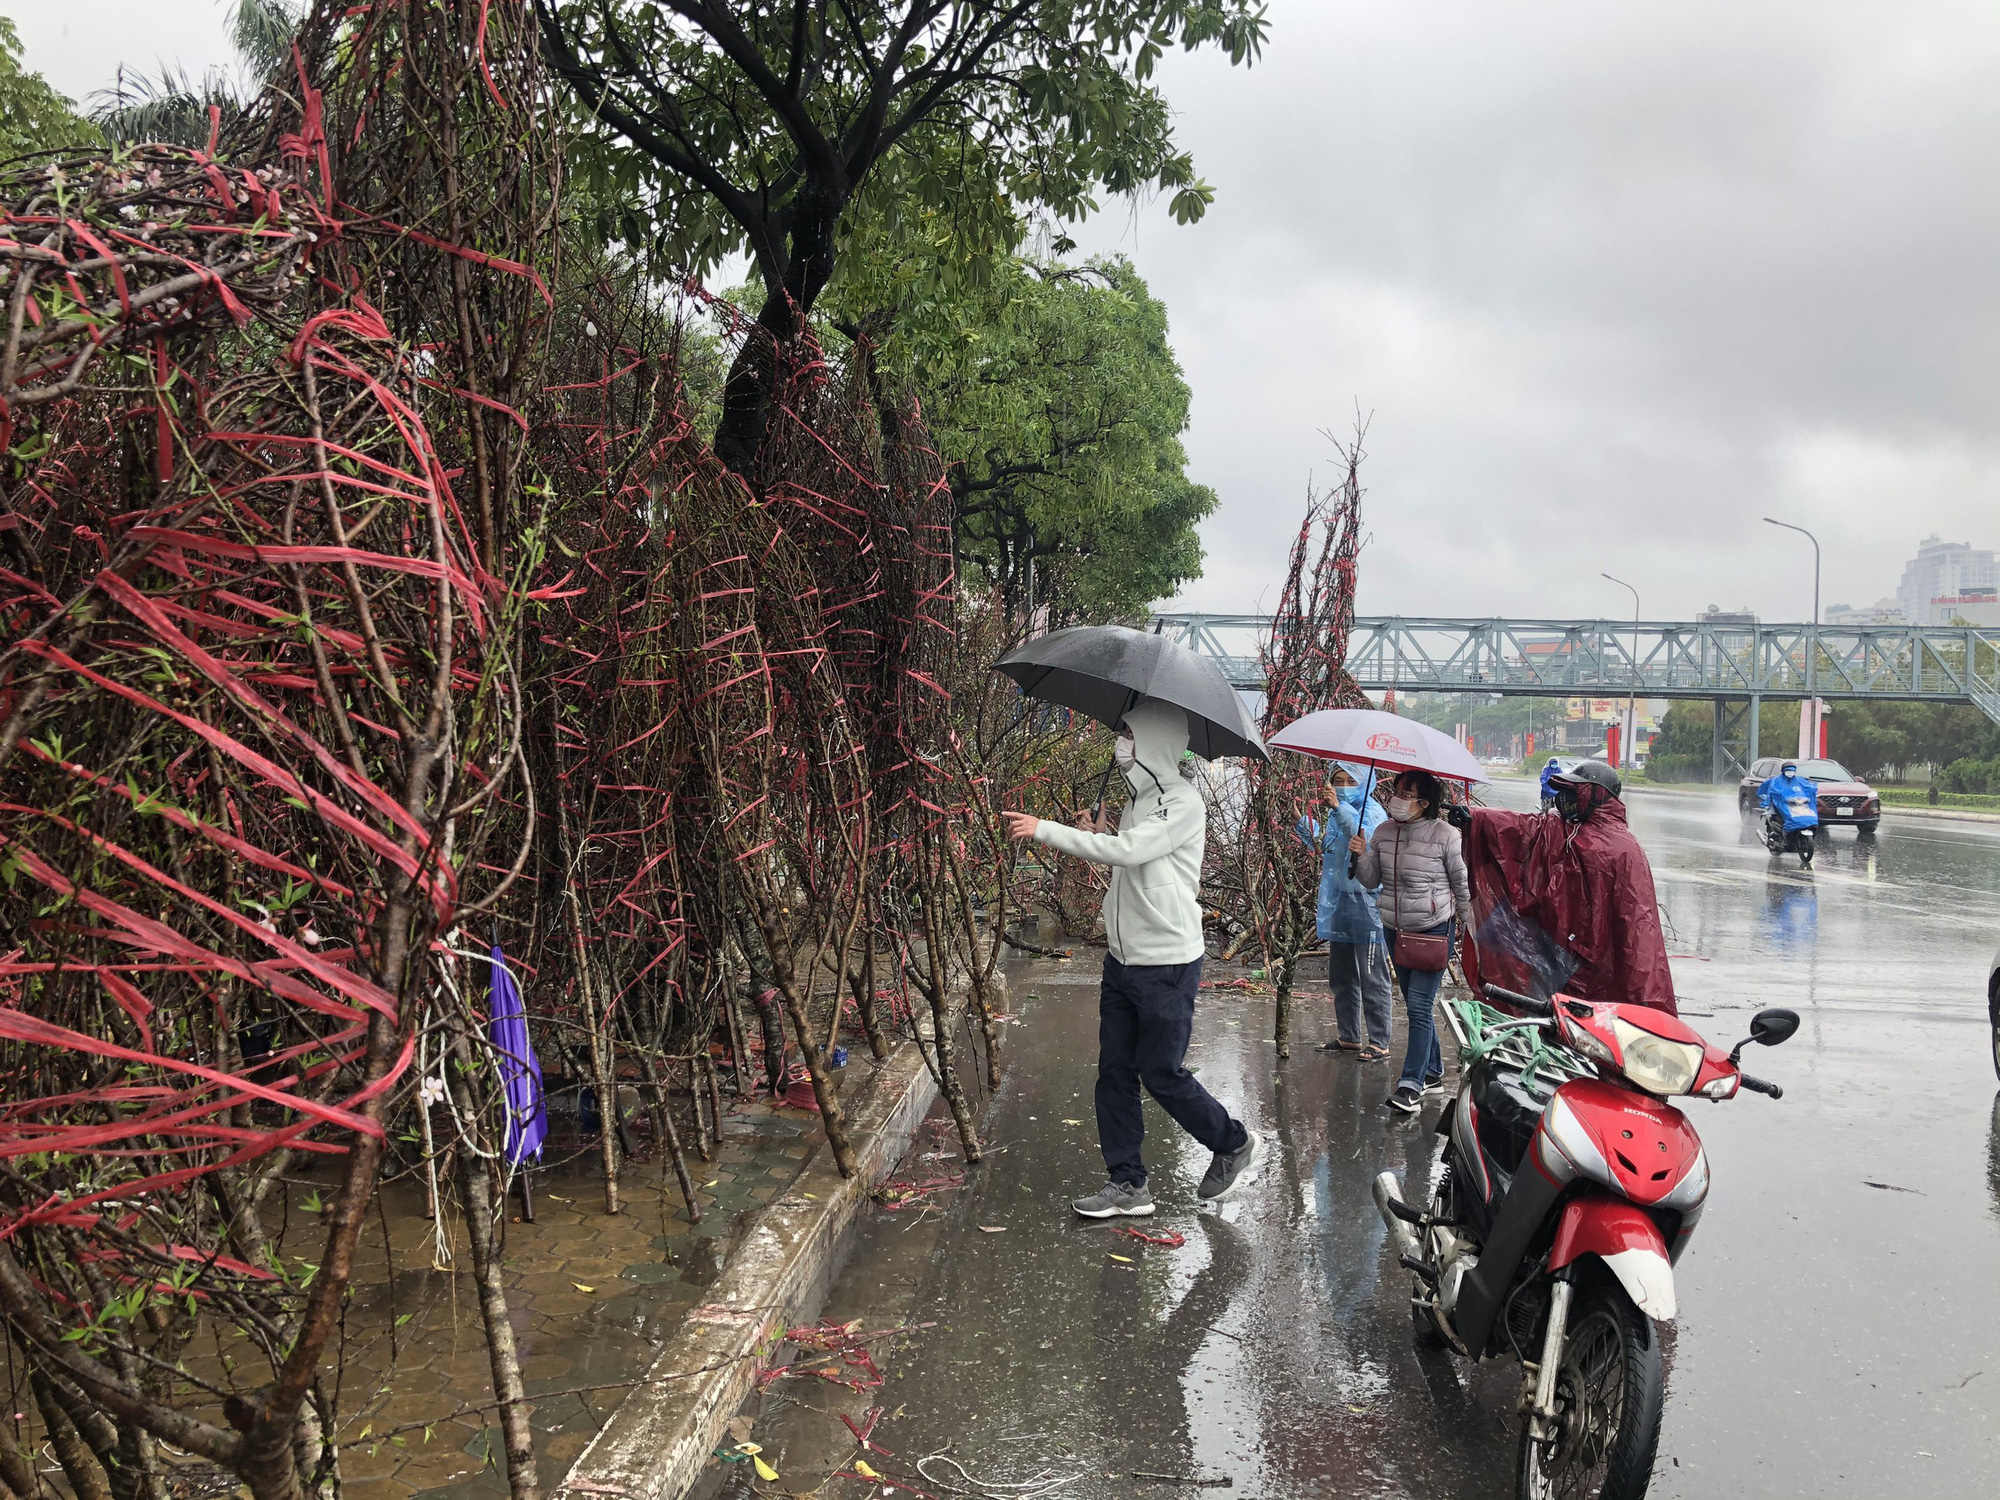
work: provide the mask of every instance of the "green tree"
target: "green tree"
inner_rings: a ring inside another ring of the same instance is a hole
[[[42,152],[88,149],[102,144],[98,130],[76,113],[72,102],[53,88],[37,73],[22,68],[23,49],[14,22],[0,15],[0,162]]]
[[[1010,252],[1020,243],[1024,211],[1076,220],[1095,207],[1095,192],[1166,191],[1181,222],[1199,218],[1213,194],[1175,143],[1166,100],[1148,80],[1167,47],[1221,46],[1239,64],[1257,56],[1267,31],[1262,0],[535,0],[548,58],[574,91],[588,129],[570,159],[613,230],[675,267],[703,272],[734,252],[748,251],[765,291],[758,323],[782,341],[827,288],[855,223],[894,226],[908,209],[929,208],[950,236],[944,263],[962,266]],[[731,375],[715,445],[726,462],[745,468],[762,444],[769,384],[748,350]]]
[[[1674,702],[1661,720],[1659,730],[1649,746],[1646,774],[1648,781],[1673,782],[1707,782],[1713,773],[1713,706],[1705,703]]]
[[[1828,721],[1828,746],[1830,755],[1858,775],[1867,778],[1885,777],[1911,763],[1910,705],[1843,701],[1835,703]]]
[[[1516,734],[1536,733],[1543,742],[1538,754],[1546,753],[1555,726],[1567,718],[1567,699],[1522,696],[1448,693],[1412,693],[1399,696],[1398,712],[1450,734],[1456,724],[1465,723],[1478,740],[1504,742]]]
[[[959,556],[971,575],[995,585],[1009,610],[1045,604],[1057,621],[1134,614],[1199,574],[1202,555],[1195,528],[1218,504],[1213,490],[1188,480],[1180,436],[1189,422],[1190,393],[1169,343],[1166,311],[1128,261],[1121,258],[1074,266],[1005,259],[978,292],[967,292],[930,315],[911,315],[891,332],[883,355],[923,391],[933,432],[950,465]]]

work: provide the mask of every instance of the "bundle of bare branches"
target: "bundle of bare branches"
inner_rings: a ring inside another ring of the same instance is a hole
[[[10,947],[0,958],[0,1314],[71,1492],[81,1500],[165,1494],[162,1442],[217,1464],[271,1500],[335,1482],[333,1387],[320,1378],[397,1101],[432,997],[461,982],[452,936],[519,868],[522,830],[493,814],[522,798],[522,697],[511,646],[519,600],[493,574],[486,499],[469,525],[459,485],[485,424],[518,422],[478,385],[491,335],[457,358],[419,324],[391,326],[395,270],[424,267],[426,284],[534,283],[524,264],[352,206],[383,163],[358,142],[408,144],[428,105],[462,116],[499,105],[439,91],[437,28],[464,29],[477,7],[379,8],[356,29],[329,5],[301,31],[292,74],[200,151],[157,146],[14,170],[0,182],[0,264],[10,313],[0,363],[9,426],[0,577],[0,866]],[[313,1174],[330,1192],[307,1246],[280,1244],[272,1212],[286,1173]],[[326,77],[344,78],[380,115],[414,99],[394,129],[328,128]],[[185,1360],[196,1330],[234,1330],[269,1369]],[[1,1451],[6,1485],[28,1500],[48,1486]],[[419,206],[426,180],[406,173],[376,205]],[[531,137],[517,106],[506,151],[532,163]]]
[[[1211,784],[1216,801],[1202,889],[1224,930],[1225,953],[1252,947],[1260,954],[1276,996],[1275,1037],[1277,1058],[1289,1057],[1292,1001],[1300,956],[1315,940],[1320,858],[1317,842],[1302,834],[1303,820],[1325,815],[1324,766],[1306,757],[1278,753],[1267,763],[1244,762],[1240,770]],[[1324,494],[1308,493],[1306,511],[1291,547],[1284,587],[1261,653],[1268,688],[1259,730],[1267,737],[1305,714],[1326,708],[1367,706],[1365,698],[1344,665],[1353,615],[1355,574],[1360,544],[1361,432],[1350,443],[1337,445],[1345,472],[1339,486]]]
[[[241,328],[292,298],[319,219],[289,174],[269,166],[224,168],[206,153],[168,146],[145,146],[111,159],[84,158],[29,166],[12,174],[6,185],[5,233],[0,238],[0,292],[6,299],[6,340],[0,360],[0,449],[9,445],[12,425],[27,410],[72,394],[88,380],[97,392],[120,388],[136,396],[167,382],[157,362],[178,336],[196,331],[220,315]]]

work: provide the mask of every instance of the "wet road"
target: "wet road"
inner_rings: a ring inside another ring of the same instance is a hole
[[[1275,1072],[1268,1002],[1203,996],[1192,1059],[1211,1090],[1266,1134],[1268,1155],[1258,1184],[1220,1212],[1196,1212],[1192,1191],[1207,1158],[1148,1102],[1148,1159],[1162,1212],[1145,1228],[1186,1234],[1183,1248],[1148,1247],[1067,1215],[1065,1199],[1102,1181],[1090,1108],[1095,1032],[1095,973],[1085,959],[1018,971],[1008,1076],[986,1119],[998,1152],[928,1220],[876,1215],[834,1291],[833,1316],[929,1322],[887,1365],[888,1384],[844,1408],[887,1407],[878,1439],[902,1461],[875,1461],[920,1483],[907,1458],[942,1449],[990,1484],[1074,1474],[1055,1496],[1203,1494],[1132,1473],[1231,1479],[1237,1497],[1511,1496],[1517,1375],[1412,1348],[1405,1273],[1393,1268],[1368,1187],[1383,1166],[1407,1173],[1413,1200],[1435,1167],[1434,1107],[1413,1123],[1381,1109],[1391,1073],[1313,1048],[1333,1033],[1329,1006],[1308,1003],[1290,1064]],[[1990,1496],[2000,1484],[2000,1120],[1983,1006],[1985,965],[2000,935],[2000,826],[1892,819],[1872,845],[1839,832],[1808,875],[1743,840],[1727,800],[1642,793],[1631,798],[1632,823],[1653,860],[1684,1008],[1698,1027],[1733,1042],[1756,1007],[1787,1004],[1805,1018],[1797,1038],[1755,1064],[1787,1097],[1689,1104],[1713,1164],[1710,1207],[1678,1274],[1682,1319],[1669,1336],[1667,1409],[1653,1496]],[[787,1469],[783,1491],[809,1489],[853,1450],[811,1392],[803,1404],[759,1418],[758,1437]],[[1522,806],[1527,788],[1502,786],[1490,800]],[[821,1494],[866,1494],[857,1480],[835,1480]],[[966,1488],[961,1475],[932,1462],[927,1476]]]

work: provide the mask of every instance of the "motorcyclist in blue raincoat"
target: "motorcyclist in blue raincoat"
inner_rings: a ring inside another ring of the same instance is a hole
[[[1788,761],[1783,764],[1779,775],[1764,782],[1759,789],[1758,801],[1767,811],[1766,843],[1773,854],[1791,852],[1799,855],[1803,866],[1810,868],[1813,859],[1815,834],[1819,824],[1816,783],[1798,775],[1796,763]]]
[[[1545,811],[1553,809],[1555,797],[1552,783],[1561,773],[1558,758],[1551,757],[1540,775],[1540,794],[1543,807]]]
[[[1767,780],[1760,786],[1758,797],[1760,805],[1767,809],[1775,809],[1781,814],[1787,831],[1814,827],[1818,824],[1816,783],[1799,775],[1796,764],[1788,761],[1783,764],[1778,775]],[[1791,805],[1794,799],[1804,799],[1804,808],[1795,810]]]
[[[1329,1049],[1355,1052],[1365,1061],[1386,1061],[1392,1036],[1394,992],[1376,900],[1376,890],[1351,877],[1348,841],[1357,834],[1368,839],[1387,816],[1380,802],[1364,793],[1363,782],[1369,779],[1368,767],[1336,761],[1328,779],[1332,805],[1324,819],[1302,817],[1296,827],[1299,838],[1321,853],[1322,869],[1317,912],[1317,933],[1329,946],[1329,981],[1334,998],[1338,1039]]]

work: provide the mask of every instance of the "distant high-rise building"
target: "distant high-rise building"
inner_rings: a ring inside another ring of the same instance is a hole
[[[1946,542],[1933,535],[1921,542],[1917,556],[1907,564],[1896,597],[1906,620],[1919,624],[1949,623],[1953,618],[1967,617],[1966,605],[1972,601],[1991,601],[2000,587],[2000,564],[1992,550],[1974,550],[1969,543]]]

